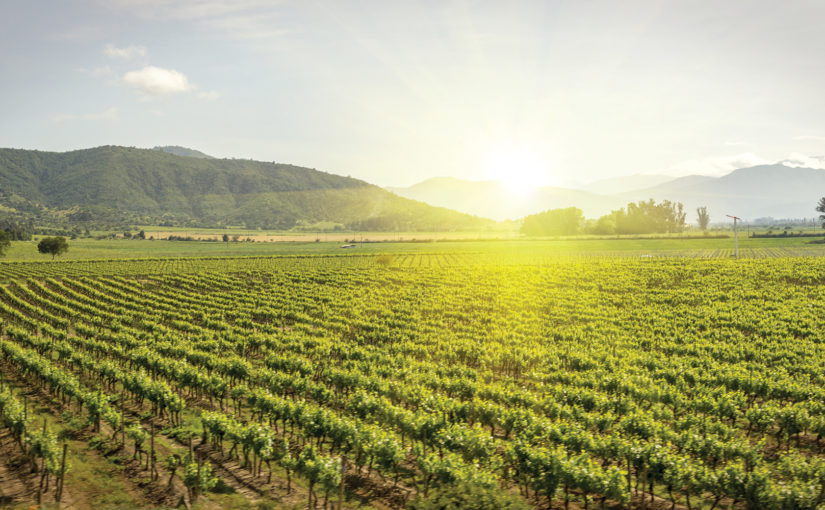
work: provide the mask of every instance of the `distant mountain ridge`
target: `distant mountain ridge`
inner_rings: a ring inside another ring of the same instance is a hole
[[[622,205],[619,200],[579,190],[554,187],[544,187],[525,193],[515,193],[502,183],[495,181],[467,181],[449,177],[435,177],[406,188],[386,188],[398,195],[434,205],[451,208],[466,213],[499,220],[515,219],[550,208],[575,206],[591,214],[604,214]]]
[[[360,180],[296,166],[239,159],[221,159],[175,155],[167,151],[110,146],[61,153],[14,149],[0,149],[0,205],[20,214],[43,214],[43,208],[60,211],[71,220],[95,221],[105,218],[120,221],[196,226],[244,225],[250,228],[287,228],[324,222],[360,230],[414,231],[429,230],[478,230],[493,222],[399,197],[376,186]]]
[[[598,194],[613,194],[653,187],[666,182],[673,180],[672,176],[653,174],[635,174],[635,175],[615,177],[598,180],[579,187],[573,188]]]
[[[695,175],[673,178],[637,189],[627,190],[620,177],[602,180],[579,189],[544,187],[522,195],[514,195],[501,183],[490,181],[467,181],[451,178],[433,178],[406,188],[389,188],[396,194],[435,205],[451,204],[452,209],[496,219],[517,218],[551,209],[574,206],[580,208],[588,218],[596,218],[631,202],[650,199],[683,202],[690,222],[695,221],[696,207],[707,206],[713,222],[723,221],[725,214],[733,214],[748,219],[763,217],[786,218],[811,218],[818,214],[814,209],[820,197],[825,196],[825,170],[778,163],[738,169],[721,177]],[[639,184],[661,181],[664,176],[629,176],[628,182]],[[615,188],[612,193],[594,193],[586,190],[611,188]]]
[[[735,170],[721,177],[691,176],[676,179],[651,188],[621,194],[622,199],[635,200],[653,197],[659,199],[677,200],[683,202],[690,216],[698,206],[707,206],[712,216],[712,221],[720,221],[726,213],[752,219],[760,217],[789,218],[809,218],[817,215],[815,208],[820,197],[825,196],[825,170],[792,166],[777,163],[772,165],[761,165]]]

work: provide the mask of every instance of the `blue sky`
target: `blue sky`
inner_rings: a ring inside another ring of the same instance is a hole
[[[825,30],[825,3],[818,1],[602,1],[538,2],[408,1],[356,2],[230,0],[86,0],[34,1],[4,0],[0,6],[0,146],[61,151],[110,144],[131,146],[184,145],[218,156],[285,162],[357,177],[382,185],[408,185],[433,176],[513,179],[531,183],[563,184],[638,173],[720,173],[738,167],[792,157],[811,166],[823,163],[807,157],[825,154]]]

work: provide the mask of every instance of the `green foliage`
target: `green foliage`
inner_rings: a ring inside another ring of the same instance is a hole
[[[58,255],[60,255],[68,251],[68,243],[66,239],[60,235],[56,237],[45,237],[38,243],[37,248],[40,253],[52,255],[53,260]]]
[[[19,442],[23,440],[23,435],[26,430],[26,414],[24,411],[24,407],[12,393],[10,389],[6,387],[0,387],[0,415],[2,426],[9,429],[13,435]]]
[[[0,231],[0,256],[4,256],[6,251],[7,251],[11,244],[11,238],[10,234],[4,231]]]
[[[31,220],[16,219],[9,217],[0,218],[0,239],[4,238],[10,241],[22,241],[31,240],[34,230],[34,226]],[[0,198],[0,203],[2,203],[2,198]],[[0,241],[0,246],[2,246],[2,241]]]
[[[163,458],[162,465],[171,473],[175,473],[179,467],[183,464],[183,460],[180,455],[176,454],[171,454]]]
[[[446,485],[435,490],[427,497],[420,496],[410,503],[407,508],[411,510],[527,510],[531,507],[517,497],[499,489],[468,483]]]
[[[135,423],[127,427],[125,432],[127,437],[133,441],[135,446],[135,450],[140,450],[145,442],[148,435],[144,429],[139,424]]]
[[[584,223],[584,216],[580,209],[573,207],[559,209],[552,209],[540,213],[527,216],[521,228],[521,233],[530,236],[552,236],[575,235],[580,233]]]
[[[59,473],[61,448],[59,447],[56,434],[49,431],[43,431],[35,427],[26,430],[25,441],[31,455],[43,459],[43,465],[45,470],[51,474]]]
[[[167,153],[185,157],[192,157],[199,158],[214,159],[213,157],[206,154],[200,151],[180,146],[156,146],[152,149]]]
[[[594,233],[633,234],[668,233],[675,233],[680,232],[684,229],[686,215],[680,202],[672,202],[665,200],[658,204],[651,198],[651,200],[628,204],[625,209],[619,209],[599,219],[594,228]],[[612,227],[613,232],[604,232]]]
[[[697,221],[699,228],[703,231],[707,230],[708,226],[710,222],[710,217],[706,206],[702,206],[697,208]]]
[[[184,484],[190,492],[193,503],[201,493],[206,492],[217,485],[218,479],[213,472],[210,462],[198,462],[188,456],[182,460],[183,470],[182,478]]]
[[[616,216],[612,215],[606,215],[601,217],[596,220],[588,220],[586,230],[588,233],[596,235],[608,235],[616,233]]]

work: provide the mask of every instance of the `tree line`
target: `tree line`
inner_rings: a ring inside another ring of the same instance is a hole
[[[552,209],[525,217],[520,233],[530,236],[549,236],[591,234],[601,235],[622,234],[676,233],[684,231],[686,214],[682,203],[665,200],[658,204],[651,198],[650,200],[630,203],[625,208],[616,210],[597,219],[585,219],[582,211],[575,207]],[[706,205],[696,208],[698,227],[703,231],[708,229],[710,218]],[[825,197],[821,197],[814,209],[821,214],[819,219],[825,229]]]
[[[652,199],[629,204],[624,208],[617,209],[597,219],[586,219],[581,210],[575,207],[552,209],[525,217],[520,233],[530,236],[553,236],[586,234],[603,235],[626,234],[681,233],[686,227],[686,213],[682,203],[665,200],[659,203]],[[710,220],[706,207],[697,208],[698,223],[701,229],[706,230]]]

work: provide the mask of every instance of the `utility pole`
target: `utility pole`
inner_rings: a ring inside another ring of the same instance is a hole
[[[726,216],[734,219],[734,224],[735,246],[735,257],[738,258],[738,236],[737,221],[741,221],[741,218],[731,215],[726,215]]]

